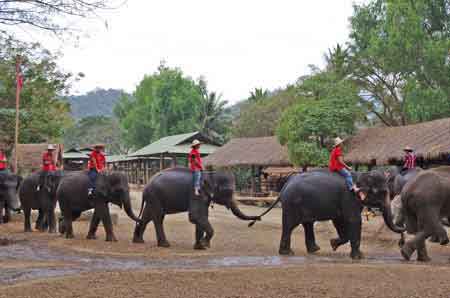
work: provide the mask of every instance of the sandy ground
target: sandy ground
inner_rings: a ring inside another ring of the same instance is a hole
[[[216,205],[210,212],[211,221],[216,233],[210,249],[205,251],[193,251],[194,227],[187,221],[187,214],[166,216],[165,227],[171,248],[157,248],[153,224],[148,225],[145,235],[146,244],[135,244],[131,242],[134,225],[123,212],[114,208],[120,215],[118,224],[114,227],[118,242],[114,243],[105,242],[103,229],[99,229],[98,240],[85,240],[89,222],[79,222],[75,224],[75,239],[67,240],[58,235],[36,232],[24,234],[22,221],[0,226],[0,236],[27,241],[18,246],[0,247],[0,269],[5,275],[0,275],[0,297],[205,297],[446,297],[450,297],[450,248],[428,243],[429,254],[433,259],[432,263],[402,262],[397,245],[398,236],[385,229],[380,229],[382,219],[378,217],[364,223],[362,250],[366,256],[365,260],[354,262],[348,257],[350,250],[349,245],[343,246],[336,253],[331,250],[328,240],[336,235],[330,223],[318,223],[315,228],[317,241],[322,249],[314,255],[307,255],[304,245],[303,231],[300,227],[294,232],[292,244],[296,257],[279,257],[277,253],[281,229],[281,209],[275,209],[253,227],[248,229],[247,223],[236,219],[227,209]],[[59,268],[68,275],[51,277],[44,276],[45,270]],[[257,207],[241,206],[246,214],[259,214],[265,209]],[[39,256],[40,250],[47,250],[58,255],[46,255],[41,259],[27,256],[35,253]],[[137,214],[141,200],[135,200],[134,205]],[[11,278],[11,269],[20,279]],[[93,263],[96,270],[86,269]],[[1,280],[7,276],[10,280]]]

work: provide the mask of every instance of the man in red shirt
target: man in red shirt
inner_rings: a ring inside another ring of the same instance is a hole
[[[42,163],[40,179],[39,184],[37,187],[37,191],[38,191],[42,188],[41,187],[45,185],[47,177],[54,174],[55,171],[57,170],[55,162],[54,153],[55,149],[54,145],[50,144],[49,144],[47,148],[47,151],[44,152],[42,156]]]
[[[338,173],[345,178],[346,184],[349,190],[358,194],[359,190],[353,183],[352,175],[349,171],[353,169],[345,163],[343,159],[342,146],[343,140],[338,137],[334,141],[334,146],[330,158],[329,167],[330,171]]]
[[[104,171],[105,170],[106,160],[104,152],[103,153],[105,146],[104,144],[98,144],[94,145],[94,150],[90,153],[89,157],[88,168],[89,186],[88,191],[88,195],[91,196],[94,194],[95,189],[95,185],[98,174]]]
[[[405,173],[407,171],[416,167],[416,156],[413,149],[411,147],[407,146],[404,149],[405,155],[404,159],[404,163],[402,171],[402,173]]]
[[[194,186],[195,196],[200,196],[201,180],[203,168],[201,157],[199,151],[201,143],[200,141],[196,140],[194,140],[191,145],[191,150],[188,157],[189,162],[189,166],[193,174]]]
[[[0,174],[3,173],[7,173],[9,172],[8,169],[6,154],[4,152],[3,148],[0,148]]]

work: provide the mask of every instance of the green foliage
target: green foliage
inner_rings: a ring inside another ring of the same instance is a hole
[[[450,42],[450,0],[429,0],[407,1],[377,0],[355,7],[355,12],[351,20],[352,29],[349,53],[351,60],[351,75],[364,94],[361,100],[368,111],[376,115],[379,120],[388,126],[403,125],[420,121],[427,121],[442,117],[450,116],[448,105],[450,94],[450,66],[449,62]]]
[[[123,154],[128,152],[128,148],[122,142],[118,120],[111,117],[99,116],[91,116],[82,119],[74,125],[66,130],[64,136],[64,144],[66,148],[78,148],[96,143],[103,143],[107,144],[106,151],[110,154]]]
[[[213,137],[224,132],[225,128],[222,123],[225,103],[214,93],[209,93],[206,88],[206,83],[201,79],[197,82],[190,78],[185,76],[180,69],[167,67],[163,63],[153,75],[145,76],[136,89],[132,97],[123,95],[114,109],[114,113],[119,119],[125,141],[135,148],[140,148],[162,137],[177,134],[200,130]]]
[[[233,137],[252,137],[273,136],[275,133],[277,125],[281,115],[285,109],[293,104],[297,99],[296,90],[293,85],[283,90],[274,92],[273,95],[263,100],[255,101],[247,101],[240,104],[240,112],[234,121],[232,131]]]
[[[98,88],[85,94],[76,96],[71,96],[67,97],[67,100],[70,104],[71,109],[71,113],[74,118],[79,119],[92,116],[104,116],[108,117],[113,116],[113,109],[116,104],[125,92],[123,90],[111,89],[104,89]],[[128,97],[130,95],[124,94]]]
[[[68,92],[73,75],[59,70],[56,63],[58,57],[42,47],[38,44],[30,44],[22,43],[9,39],[0,39],[0,106],[10,111],[9,113],[4,113],[0,118],[2,128],[6,136],[7,142],[12,143],[14,139],[15,115],[14,111],[15,105],[16,82],[15,71],[16,56],[20,55],[22,62],[22,70],[24,77],[24,84],[21,94],[20,109],[21,107],[19,141],[21,143],[33,143],[49,141],[58,141],[61,137],[65,128],[71,124],[71,118],[69,114],[69,105],[60,99]]]
[[[283,114],[277,130],[277,134],[281,143],[287,145],[291,162],[298,166],[325,165],[328,160],[328,153],[327,146],[334,137],[350,134],[354,131],[355,123],[361,116],[361,108],[357,105],[359,98],[357,89],[351,81],[342,78],[334,72],[322,72],[316,74],[305,80],[302,83],[298,88],[299,102],[288,109]]]

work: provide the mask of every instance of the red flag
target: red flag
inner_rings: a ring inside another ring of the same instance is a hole
[[[16,68],[16,78],[17,90],[20,92],[23,86],[23,76],[21,67],[20,63],[20,59],[17,59]]]

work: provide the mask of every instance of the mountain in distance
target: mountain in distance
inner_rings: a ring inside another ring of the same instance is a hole
[[[68,96],[66,100],[70,103],[72,116],[76,119],[80,119],[91,116],[105,116],[109,117],[113,116],[113,110],[115,105],[123,94],[126,93],[122,90],[118,89],[105,89],[97,88],[91,91],[90,91],[85,94],[81,95]]]

